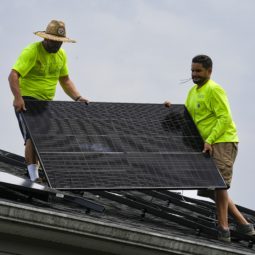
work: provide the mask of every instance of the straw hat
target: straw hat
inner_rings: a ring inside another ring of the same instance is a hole
[[[66,42],[70,42],[75,43],[76,41],[66,37],[66,32],[65,25],[63,21],[52,20],[48,25],[46,29],[46,31],[40,31],[34,32],[34,34],[43,38],[56,41]]]

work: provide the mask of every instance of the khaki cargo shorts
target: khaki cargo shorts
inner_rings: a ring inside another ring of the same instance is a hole
[[[232,178],[233,172],[233,166],[237,155],[238,149],[238,143],[230,142],[226,142],[224,143],[217,143],[212,145],[213,150],[212,155],[212,157],[223,178],[225,181],[226,185],[230,186]]]
[[[223,178],[225,182],[229,189],[231,183],[233,172],[233,168],[234,162],[236,158],[238,150],[238,143],[228,142],[224,143],[217,143],[212,145],[213,150],[212,157]],[[199,196],[211,198],[213,201],[214,199],[214,190],[198,190],[197,195]]]

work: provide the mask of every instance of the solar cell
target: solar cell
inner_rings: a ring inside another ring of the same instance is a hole
[[[202,155],[203,142],[194,124],[186,110],[184,105],[173,105],[169,108],[165,108],[162,104],[109,103],[91,103],[87,105],[77,102],[53,101],[38,101],[26,100],[26,110],[22,115],[33,141],[43,169],[48,179],[49,185],[54,188],[66,190],[96,190],[101,189],[105,190],[128,189],[185,189],[208,188],[221,188],[226,186],[211,158],[207,158]]]

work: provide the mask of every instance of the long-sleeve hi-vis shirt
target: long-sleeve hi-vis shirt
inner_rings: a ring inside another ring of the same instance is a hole
[[[236,127],[233,121],[229,104],[226,94],[223,88],[212,80],[210,80],[200,88],[196,85],[192,87],[188,94],[185,105],[187,108],[203,139],[205,143],[211,144],[225,142],[238,142],[238,137]]]

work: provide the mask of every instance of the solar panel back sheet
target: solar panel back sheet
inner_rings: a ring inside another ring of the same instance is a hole
[[[62,190],[108,190],[131,189],[181,189],[224,188],[225,184],[212,159],[202,155],[203,142],[192,120],[186,110],[184,105],[173,105],[169,108],[165,108],[162,104],[112,103],[92,103],[88,105],[78,102],[54,101],[38,101],[26,100],[26,110],[22,116],[30,134],[50,187]]]

